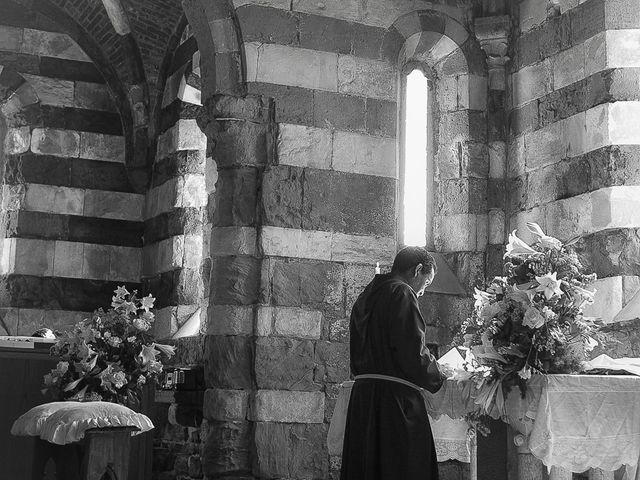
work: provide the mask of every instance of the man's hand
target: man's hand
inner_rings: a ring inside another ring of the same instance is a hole
[[[451,378],[453,376],[454,372],[454,368],[449,365],[445,364],[442,364],[438,363],[440,372],[447,378]]]

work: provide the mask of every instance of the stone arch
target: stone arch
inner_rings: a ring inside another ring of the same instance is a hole
[[[73,5],[61,0],[38,0],[37,6],[38,12],[44,14],[61,27],[63,31],[73,39],[92,60],[104,78],[112,94],[121,118],[125,143],[125,162],[129,179],[137,192],[145,192],[150,180],[150,156],[148,123],[149,107],[149,98],[142,58],[137,44],[131,32],[126,32],[124,18],[116,22],[113,8],[109,8],[102,2],[95,2],[90,5]],[[96,19],[97,25],[111,24],[114,30],[83,28],[83,21],[89,15]],[[106,2],[109,6],[115,2]],[[102,35],[98,41],[97,34]]]
[[[209,269],[209,256],[207,226],[208,183],[204,176],[213,177],[213,185],[217,171],[214,164],[206,165],[206,138],[196,121],[202,110],[200,89],[201,85],[199,70],[199,46],[184,14],[176,23],[164,56],[152,123],[157,139],[150,188],[148,193],[145,238],[145,249],[150,252],[144,259],[144,288],[159,298],[155,334],[163,338],[172,337],[196,336],[200,333],[201,317],[205,317],[208,290],[205,286]],[[174,254],[174,245],[184,244],[182,255],[169,265],[160,259]]]
[[[480,253],[486,251],[487,212],[486,203],[487,179],[489,171],[486,122],[487,100],[487,83],[484,53],[475,39],[460,22],[440,12],[429,10],[422,10],[407,14],[397,19],[389,29],[384,48],[388,55],[392,55],[401,70],[407,64],[424,66],[432,80],[434,98],[432,135],[434,171],[434,245],[436,250],[445,253],[468,252]]]
[[[241,47],[239,27],[235,15],[235,10],[231,0],[216,0],[212,1],[194,0],[183,0],[182,4],[187,18],[197,40],[201,55],[201,64],[203,84],[203,98],[209,98],[217,94],[241,96],[246,93],[244,78],[246,70],[244,66],[244,58]]]

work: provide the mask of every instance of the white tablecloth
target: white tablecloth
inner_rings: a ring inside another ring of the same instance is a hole
[[[530,380],[525,398],[521,397],[519,389],[513,389],[505,400],[505,414],[502,418],[518,431],[528,437],[528,445],[532,454],[541,460],[547,467],[558,466],[576,472],[582,472],[595,467],[611,472],[623,465],[628,465],[626,478],[635,479],[640,453],[640,377],[629,375],[534,375]],[[473,399],[474,391],[468,382],[458,383],[449,380],[437,394],[429,396],[431,414],[437,415],[445,413],[456,419],[474,409]],[[500,416],[497,411],[493,413],[496,418]]]
[[[466,463],[470,462],[470,448],[467,422],[461,419],[453,419],[446,415],[437,414],[435,419],[430,415],[430,420],[438,461],[457,460]],[[328,437],[328,449],[330,455],[341,455],[347,411],[353,381],[342,383],[331,422]]]
[[[559,466],[579,473],[593,467],[608,471],[613,471],[623,465],[637,466],[640,455],[640,376],[627,376],[550,375],[544,377],[544,383],[535,414],[535,421],[529,439],[529,447],[532,453],[548,466]],[[636,477],[633,469],[628,471],[632,479]]]

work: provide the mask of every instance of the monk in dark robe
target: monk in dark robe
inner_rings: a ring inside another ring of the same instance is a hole
[[[356,300],[350,318],[350,342],[351,370],[355,378],[348,409],[343,448],[341,480],[438,480],[438,471],[435,447],[421,388],[433,393],[439,390],[445,378],[425,343],[425,322],[419,310],[418,298],[436,275],[435,261],[424,248],[408,246],[397,254],[390,274],[377,275]]]

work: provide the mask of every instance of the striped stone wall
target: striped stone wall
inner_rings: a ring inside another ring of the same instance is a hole
[[[157,295],[158,319],[154,327],[157,337],[168,338],[184,327],[179,336],[197,335],[200,331],[201,318],[206,318],[210,261],[209,249],[207,221],[208,190],[213,191],[213,186],[207,187],[205,176],[206,139],[195,120],[201,108],[200,91],[199,50],[195,39],[187,26],[178,45],[171,58],[160,106],[157,145],[151,185],[146,197],[145,220],[145,238],[143,266],[143,282],[145,289]],[[216,167],[209,165],[213,178],[210,182],[215,185]]]
[[[471,271],[478,279],[483,273],[488,236],[486,189],[489,167],[486,126],[486,82],[482,54],[463,24],[467,12],[455,6],[439,5],[423,16],[388,6],[386,2],[332,2],[319,10],[310,2],[234,2],[245,60],[247,97],[240,99],[225,95],[206,94],[208,77],[204,70],[206,56],[202,48],[204,128],[209,140],[208,154],[217,162],[218,174],[215,195],[210,199],[212,268],[205,345],[205,416],[210,430],[203,452],[203,473],[210,476],[249,475],[261,478],[326,478],[337,475],[340,460],[327,458],[325,439],[339,384],[349,377],[348,315],[357,295],[372,278],[376,262],[388,268],[397,250],[398,186],[397,129],[400,62],[417,61],[447,77],[434,88],[440,102],[434,136],[442,147],[436,150],[438,169],[446,170],[434,188],[437,249],[447,253],[461,278]],[[464,316],[469,301],[454,295],[434,295],[428,300],[429,342],[447,343],[448,331],[436,323]],[[208,17],[212,36],[221,35],[229,17]],[[234,52],[233,35],[226,35],[220,51]],[[198,36],[193,13],[186,13]],[[438,200],[443,190],[450,192],[446,200]]]
[[[2,210],[3,222],[1,275],[2,279],[1,309],[10,334],[29,335],[42,325],[61,330],[76,321],[84,312],[109,304],[112,291],[116,284],[126,284],[132,288],[138,287],[140,276],[144,196],[134,193],[127,179],[124,162],[125,145],[120,118],[104,80],[96,67],[75,41],[57,29],[52,21],[42,21],[41,27],[32,22],[22,25],[10,14],[11,25],[0,25],[0,110],[7,126],[3,144]]]
[[[525,221],[536,221],[552,235],[564,240],[580,235],[579,250],[585,261],[598,275],[596,303],[589,313],[611,323],[636,317],[638,312],[620,313],[638,292],[640,273],[636,256],[639,200],[638,149],[640,133],[637,127],[640,111],[639,75],[640,17],[636,2],[611,0],[561,1],[554,7],[541,2],[528,0],[520,3],[520,35],[515,44],[511,78],[511,108],[509,118],[508,209],[511,228],[517,228],[526,237],[524,226]]]

